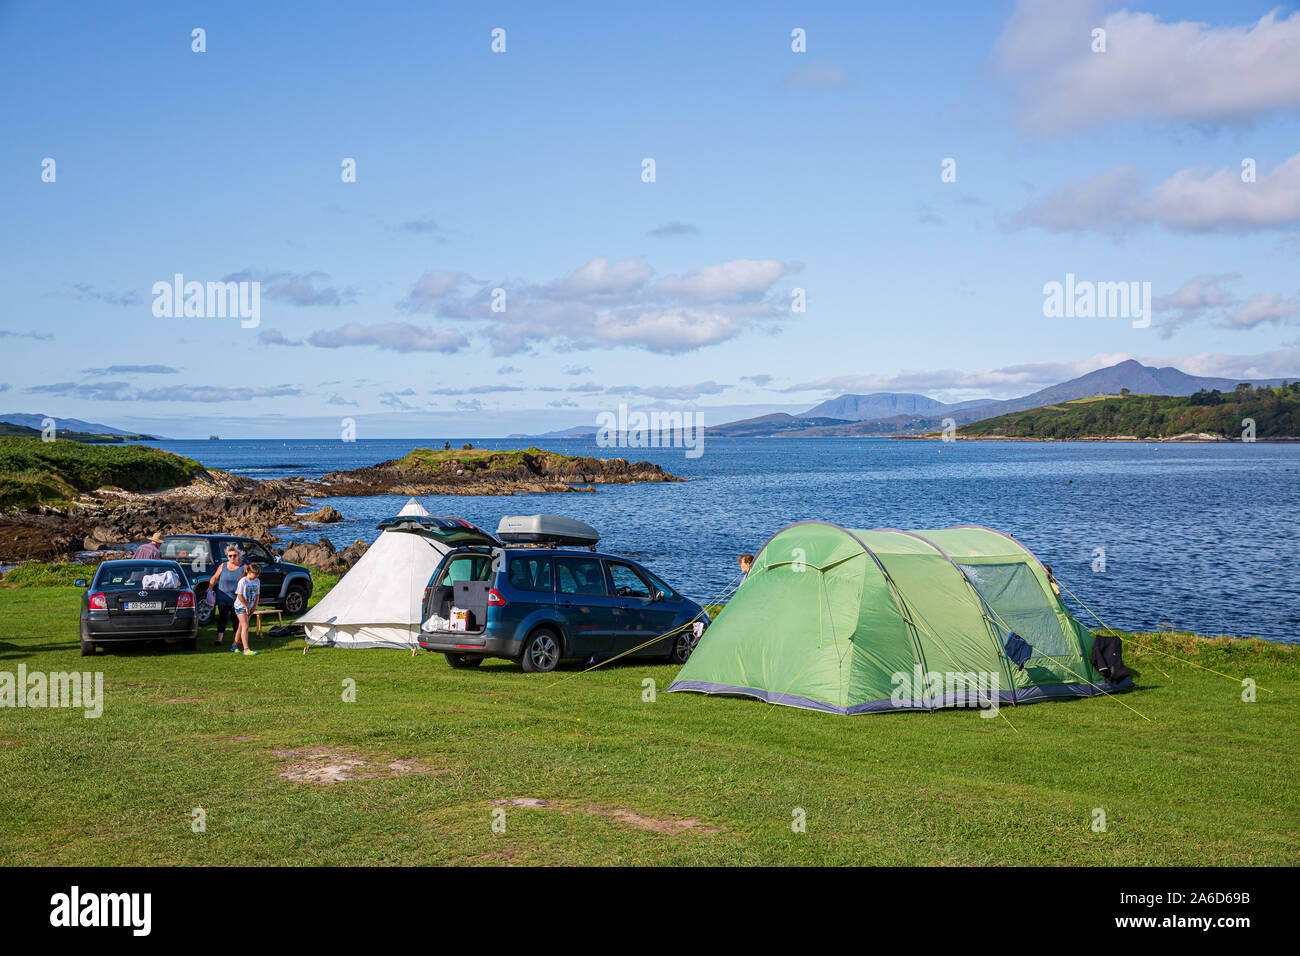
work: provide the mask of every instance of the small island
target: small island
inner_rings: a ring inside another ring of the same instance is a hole
[[[498,495],[595,491],[594,484],[624,484],[683,481],[648,461],[633,463],[624,458],[603,459],[559,454],[534,447],[520,450],[490,450],[467,447],[457,450],[416,449],[401,458],[358,469],[328,473],[320,478],[321,496],[362,496],[382,494],[426,495]]]

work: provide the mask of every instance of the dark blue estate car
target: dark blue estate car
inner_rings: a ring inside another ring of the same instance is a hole
[[[183,641],[188,650],[197,647],[196,596],[182,568],[176,561],[127,559],[103,561],[88,584],[82,579],[76,583],[86,588],[82,603],[80,629],[81,656],[94,655],[96,645],[119,641],[162,640],[174,639]]]
[[[707,626],[709,618],[700,605],[684,597],[640,564],[619,556],[574,548],[501,546],[497,543],[457,547],[445,556],[425,588],[420,645],[430,651],[442,651],[453,668],[477,666],[486,656],[518,660],[526,672],[552,671],[561,659],[594,657],[605,660],[682,626],[677,632],[637,650],[632,656],[665,658],[680,665],[689,657],[698,640],[690,623],[698,621]],[[466,630],[452,630],[447,625],[453,607],[465,611]]]

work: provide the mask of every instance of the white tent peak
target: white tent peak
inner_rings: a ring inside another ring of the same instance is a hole
[[[405,516],[416,516],[427,517],[431,515],[416,498],[411,497],[408,501],[398,513],[398,517]]]

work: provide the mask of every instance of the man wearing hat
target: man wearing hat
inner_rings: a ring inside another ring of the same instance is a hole
[[[133,557],[137,559],[141,559],[156,560],[161,558],[160,546],[163,542],[163,537],[160,533],[156,532],[149,537],[146,543],[142,544],[134,553]]]

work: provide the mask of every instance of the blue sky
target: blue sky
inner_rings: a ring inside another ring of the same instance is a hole
[[[1131,356],[1201,374],[1300,376],[1300,13],[1267,4],[1053,2],[897,5],[695,4],[318,5],[280,9],[261,4],[0,4],[3,229],[0,406],[140,428],[177,437],[334,435],[350,416],[360,437],[502,434],[588,424],[601,409],[697,406],[711,423],[778,408],[796,410],[845,391],[917,391],[945,399],[1017,395]],[[1097,281],[1150,281],[1156,308],[1149,329],[1122,319],[1044,318],[1043,285],[1069,274]],[[260,281],[260,325],[248,329],[233,317],[156,318],[152,287],[179,272],[189,281]],[[956,182],[941,182],[943,159],[956,160]],[[491,52],[493,29],[505,29],[506,52]],[[341,181],[343,159],[356,160],[356,182]],[[192,29],[206,30],[206,52],[192,51]],[[805,30],[807,53],[791,50],[793,29]],[[1256,181],[1241,182],[1243,159],[1256,161]],[[491,311],[492,289],[505,290],[505,312]],[[1106,30],[1106,51],[1091,51],[1095,27]],[[791,310],[795,289],[805,290],[806,312]],[[645,158],[655,160],[655,182],[642,181]],[[55,181],[42,181],[44,159],[54,159]]]

